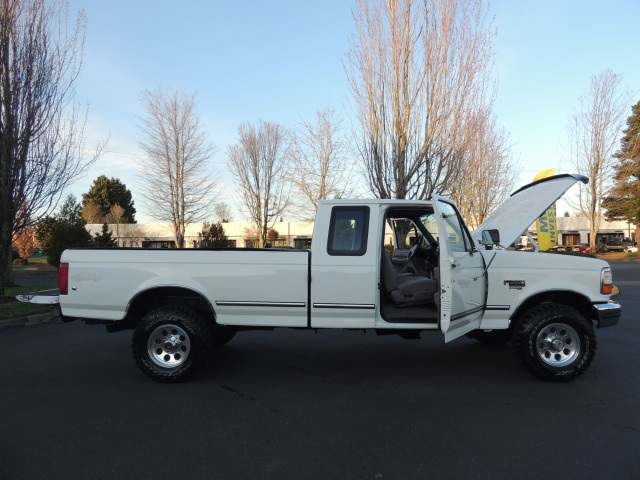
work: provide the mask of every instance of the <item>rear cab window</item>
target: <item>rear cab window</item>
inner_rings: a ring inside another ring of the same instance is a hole
[[[332,208],[327,247],[328,254],[334,256],[361,256],[365,254],[367,250],[367,244],[369,220],[369,206],[341,206]]]

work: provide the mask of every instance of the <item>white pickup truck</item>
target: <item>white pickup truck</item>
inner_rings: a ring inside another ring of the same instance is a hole
[[[526,368],[541,379],[557,381],[574,379],[590,366],[596,351],[594,328],[616,325],[622,311],[619,304],[610,300],[613,287],[610,265],[596,258],[546,253],[509,251],[500,245],[510,245],[522,232],[572,185],[587,178],[576,175],[561,175],[532,183],[514,193],[475,233],[469,232],[453,201],[436,195],[431,201],[383,200],[335,200],[321,202],[317,212],[311,250],[246,249],[184,250],[124,249],[69,249],[62,254],[57,314],[65,321],[77,319],[106,326],[109,332],[133,328],[133,358],[145,374],[158,381],[171,382],[187,379],[201,366],[210,348],[227,343],[238,331],[282,327],[302,329],[373,329],[379,334],[397,334],[408,339],[419,338],[422,331],[441,332],[446,343],[465,334],[484,343],[511,343]]]

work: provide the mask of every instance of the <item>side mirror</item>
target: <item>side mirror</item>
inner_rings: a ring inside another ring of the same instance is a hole
[[[489,230],[482,230],[482,244],[489,246],[490,245],[500,245],[500,237],[499,230],[495,229],[491,229]]]

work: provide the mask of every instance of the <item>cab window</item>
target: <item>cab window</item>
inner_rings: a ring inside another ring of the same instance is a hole
[[[369,217],[369,207],[363,206],[353,206],[349,207],[333,207],[330,222],[328,244],[328,254],[338,256],[340,255],[361,256],[365,254],[367,250],[367,241]]]

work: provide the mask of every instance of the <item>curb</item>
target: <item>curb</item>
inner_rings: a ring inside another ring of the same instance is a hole
[[[22,317],[10,319],[4,319],[0,320],[0,330],[6,328],[18,326],[35,325],[50,322],[52,319],[51,313],[42,313],[44,314],[29,315],[25,317]]]
[[[43,276],[56,277],[58,276],[58,272],[35,270],[37,271],[22,271],[16,272],[14,269],[13,275],[14,277],[35,276],[39,277]]]

